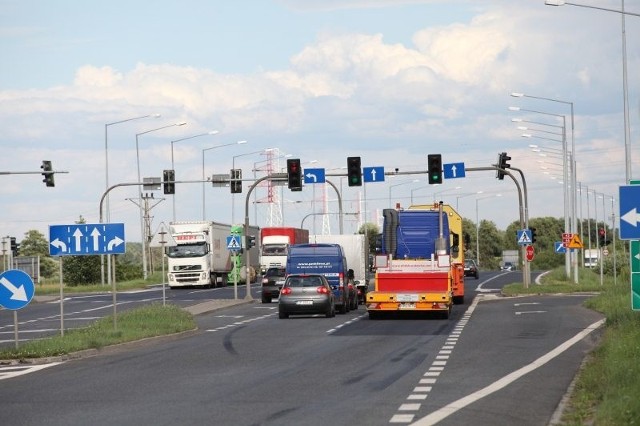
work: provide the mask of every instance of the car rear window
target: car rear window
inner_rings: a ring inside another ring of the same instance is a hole
[[[322,281],[320,277],[292,277],[287,280],[287,285],[291,287],[317,287],[322,285]]]

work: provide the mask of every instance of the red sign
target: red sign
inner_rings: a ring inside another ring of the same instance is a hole
[[[527,247],[526,245],[526,257],[527,261],[532,261],[534,258],[534,248],[532,245],[528,245]]]

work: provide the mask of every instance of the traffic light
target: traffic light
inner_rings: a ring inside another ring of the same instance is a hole
[[[163,186],[164,194],[175,194],[175,171],[173,170],[164,170],[163,173]]]
[[[442,184],[442,159],[441,154],[428,154],[428,184]]]
[[[230,186],[231,193],[242,193],[242,170],[240,169],[231,169],[230,174],[231,175]]]
[[[532,244],[536,242],[537,240],[536,228],[530,227],[529,226],[529,230],[531,235],[531,242]]]
[[[246,238],[246,245],[247,249],[254,247],[255,247],[256,243],[255,244],[256,237],[252,235],[248,235]]]
[[[599,246],[602,247],[609,245],[611,241],[606,239],[606,232],[604,228],[599,228],[598,234],[599,240]]]
[[[17,257],[18,253],[18,249],[19,245],[17,244],[16,237],[10,237],[10,248],[13,256],[16,257]]]
[[[512,159],[508,156],[506,152],[501,152],[503,153],[499,153],[497,166],[499,169],[497,172],[496,176],[499,180],[503,180],[505,175],[504,171],[500,169],[508,169],[512,166],[506,162]]]
[[[42,162],[41,169],[43,169],[42,175],[44,176],[43,182],[45,183],[47,187],[55,187],[54,177],[54,173],[52,171],[52,162],[47,160],[43,160]]]
[[[348,186],[352,187],[353,186],[362,186],[362,176],[361,161],[361,157],[347,157],[347,166]]]
[[[300,159],[287,159],[287,168],[288,188],[293,191],[302,191],[302,172],[300,163]]]

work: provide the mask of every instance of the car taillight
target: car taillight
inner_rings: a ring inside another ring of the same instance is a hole
[[[324,286],[320,286],[315,290],[320,294],[329,294],[329,290],[325,287]]]
[[[281,295],[288,295],[292,293],[292,289],[289,287],[284,287],[280,292]]]
[[[262,283],[263,284],[267,284],[268,282],[268,278],[263,278]]]

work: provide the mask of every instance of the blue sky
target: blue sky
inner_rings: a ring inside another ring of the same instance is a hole
[[[183,121],[188,123],[140,135],[140,167],[142,176],[159,176],[170,164],[173,145],[178,180],[201,180],[203,155],[206,161],[205,174],[227,173],[234,162],[249,177],[272,155],[300,157],[304,167],[321,167],[338,174],[349,156],[362,156],[364,165],[411,171],[425,170],[427,153],[441,153],[445,163],[464,162],[467,167],[490,166],[503,150],[510,154],[513,166],[524,170],[529,188],[530,216],[563,216],[560,159],[552,157],[561,146],[557,132],[563,114],[570,123],[567,104],[531,98],[512,98],[512,91],[574,103],[577,177],[582,186],[614,197],[625,176],[620,15],[582,8],[545,6],[543,0],[479,0],[205,1],[109,2],[0,0],[0,131],[0,171],[37,171],[43,159],[52,160],[55,169],[70,173],[56,175],[56,188],[45,188],[40,175],[3,175],[0,234],[22,237],[27,230],[37,229],[47,235],[49,225],[72,223],[81,215],[89,222],[98,221],[98,204],[105,187],[105,124],[157,113],[162,117],[141,119],[108,127],[109,183],[137,181],[136,134]],[[512,182],[496,180],[492,172],[473,172],[463,179],[447,180],[440,189],[428,186],[424,175],[396,176],[364,188],[343,188],[345,210],[375,220],[383,208],[433,200],[434,194],[457,207],[465,217],[493,220],[501,230],[518,218],[517,195]],[[638,174],[640,103],[640,18],[630,16],[626,19],[632,164],[634,178]],[[310,186],[300,193],[275,190],[286,225],[297,226],[311,212],[336,211],[335,194]],[[242,221],[244,194],[232,198],[227,188],[205,187],[206,218],[225,223]],[[139,240],[140,232],[135,188],[119,188],[110,197],[112,222],[125,222],[129,241]],[[202,220],[202,184],[178,185],[175,200],[178,220]],[[156,191],[152,228],[173,218],[173,200]],[[275,219],[273,205],[251,203],[251,221],[263,227]],[[618,9],[620,1],[592,0],[583,4]],[[538,123],[523,131],[512,118]],[[213,129],[220,133],[172,143]],[[322,219],[305,221],[321,234]],[[541,159],[530,147],[536,144],[549,154]],[[202,150],[244,139],[247,144]],[[255,198],[265,200],[268,189],[259,186]],[[332,232],[338,232],[334,215],[328,215]],[[509,105],[538,112],[509,112]],[[346,232],[353,232],[357,224],[349,219]],[[638,14],[637,6],[627,2],[627,10]],[[284,166],[283,158],[273,161],[273,168]],[[270,148],[271,154],[254,152]],[[612,211],[607,197],[606,214]]]

